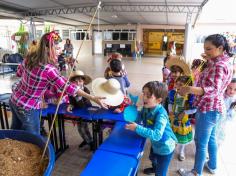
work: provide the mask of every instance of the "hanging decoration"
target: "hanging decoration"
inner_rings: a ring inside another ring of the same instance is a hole
[[[25,56],[26,52],[27,54],[28,44],[29,38],[29,34],[26,30],[25,32],[25,28],[23,24],[21,22],[18,32],[14,33],[11,37],[11,39],[17,43],[18,53],[19,53],[23,56]]]

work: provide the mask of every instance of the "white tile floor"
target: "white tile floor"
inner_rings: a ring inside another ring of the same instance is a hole
[[[92,155],[92,153],[85,149],[78,150],[78,145],[81,141],[77,131],[77,127],[74,127],[71,123],[68,123],[66,129],[67,140],[70,146],[70,148],[57,160],[55,168],[53,175],[58,176],[78,176],[89,161]],[[141,91],[143,85],[148,81],[157,80],[161,81],[162,78],[161,71],[163,61],[162,58],[146,57],[139,61],[134,61],[130,58],[124,58],[125,66],[128,72],[128,77],[131,83],[131,87],[129,88],[129,92],[137,94]],[[219,150],[219,168],[216,176],[235,176],[236,164],[236,142],[235,138],[236,132],[236,125],[235,121],[230,123],[227,133],[226,141],[222,145]],[[92,57],[87,57],[79,58],[79,64],[78,68],[82,70],[93,78],[103,76],[103,73],[107,64],[106,59],[102,56],[96,56]],[[178,175],[176,171],[181,167],[191,169],[193,165],[194,154],[195,150],[194,144],[192,142],[186,149],[186,161],[180,162],[177,158],[177,154],[175,154],[174,158],[171,163],[169,170],[169,176],[176,176]],[[150,166],[150,162],[148,159],[150,144],[148,143],[145,150],[144,156],[142,160],[139,172],[139,176],[145,176],[141,173],[143,169]],[[9,92],[10,87],[12,83],[7,76],[3,79],[0,75],[0,93]],[[204,171],[204,176],[211,175],[206,171]]]

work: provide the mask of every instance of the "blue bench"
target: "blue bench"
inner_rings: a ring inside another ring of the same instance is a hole
[[[88,164],[81,174],[81,176],[133,176],[136,174],[139,162],[136,158],[126,155],[124,155],[112,152],[102,150],[98,150],[94,153],[93,157]]]
[[[84,176],[94,176],[92,175],[101,176],[136,176],[139,165],[141,156],[142,157],[145,145],[145,138],[138,136],[135,132],[124,129],[126,122],[117,122],[111,134],[103,143],[94,154],[92,159],[90,161],[87,166],[83,171],[81,175]]]
[[[122,154],[131,156],[138,159],[143,155],[143,151],[145,146],[145,138],[142,137],[135,133],[135,132],[128,130],[125,129],[125,122],[117,122],[113,130],[110,135],[99,147],[100,150],[104,150],[108,151]]]

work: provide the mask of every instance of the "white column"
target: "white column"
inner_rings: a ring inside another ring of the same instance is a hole
[[[193,47],[192,42],[192,27],[190,23],[186,23],[185,26],[185,35],[184,44],[183,55],[187,62],[190,62],[191,61],[192,49],[193,51],[192,45]]]

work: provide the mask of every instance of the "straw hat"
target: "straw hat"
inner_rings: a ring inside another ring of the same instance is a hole
[[[183,57],[175,56],[169,56],[171,57],[167,60],[166,65],[166,67],[169,69],[173,66],[175,65],[178,66],[183,70],[184,74],[184,75],[189,76],[191,75],[191,72],[190,67],[186,62]]]
[[[85,85],[89,84],[92,80],[90,76],[89,78],[89,76],[84,74],[81,70],[77,70],[77,71],[72,72],[72,74],[70,78],[70,82],[71,81],[77,77],[81,77],[84,78],[84,83]]]
[[[121,90],[121,88],[120,84],[117,80],[112,78],[113,79],[108,79],[108,80],[104,78],[96,78],[96,79],[92,81],[92,90],[95,96],[107,97],[104,99],[104,103],[111,106],[116,106],[120,105],[123,101],[124,100],[124,96]]]

